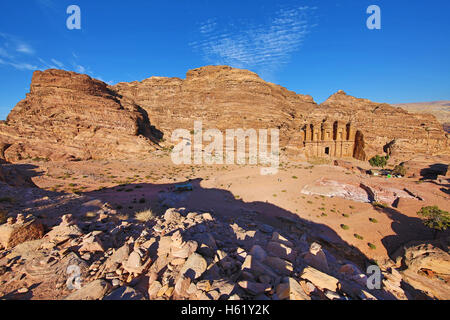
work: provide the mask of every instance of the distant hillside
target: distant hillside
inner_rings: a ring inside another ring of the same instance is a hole
[[[445,131],[450,133],[450,101],[443,100],[445,101],[424,102],[416,103],[411,103],[397,104],[393,106],[402,108],[410,112],[419,113],[429,113],[434,115],[440,123],[442,123]]]

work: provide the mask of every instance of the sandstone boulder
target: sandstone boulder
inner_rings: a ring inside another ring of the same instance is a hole
[[[103,280],[96,280],[84,286],[80,289],[72,293],[64,299],[66,300],[101,300],[108,292],[111,288],[111,285],[107,282]]]
[[[314,268],[310,267],[306,267],[302,272],[300,276],[301,278],[309,281],[315,285],[317,287],[321,289],[327,289],[334,292],[337,291],[339,280],[333,277]]]
[[[285,280],[277,286],[276,291],[277,296],[282,300],[310,300],[312,299],[308,296],[300,285],[299,282],[292,278],[288,277],[287,279],[283,279]]]
[[[29,241],[39,239],[43,237],[44,233],[44,226],[40,223],[33,219],[24,219],[22,215],[19,215],[17,221],[13,224],[13,220],[9,220],[6,224],[0,225],[0,246],[3,246],[5,248],[13,248],[19,244]]]
[[[192,279],[196,279],[200,277],[206,270],[207,267],[207,263],[205,259],[200,255],[196,253],[193,253],[187,260],[181,269],[180,272],[181,275],[184,275]]]
[[[6,160],[13,161],[28,158],[35,158],[55,160],[74,159],[108,158],[112,157],[121,158],[127,157],[131,154],[140,154],[155,150],[155,145],[152,140],[156,141],[146,112],[132,102],[124,100],[119,102],[117,95],[107,87],[105,83],[77,73],[59,70],[34,71],[30,91],[25,99],[18,103],[8,116],[6,123],[0,125],[0,141],[7,145],[3,153]]]

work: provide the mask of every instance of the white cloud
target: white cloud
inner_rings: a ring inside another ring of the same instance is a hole
[[[76,72],[81,73],[86,73],[86,71],[87,71],[85,67],[81,65],[76,65],[75,68]]]
[[[29,55],[33,55],[35,53],[34,49],[30,47],[30,46],[25,43],[19,43],[17,46],[16,51],[22,53],[28,54]]]
[[[57,66],[62,69],[63,67],[64,69],[64,64],[61,62],[55,59],[51,59],[52,62]]]
[[[11,57],[15,56],[14,55],[13,51],[29,55],[34,55],[35,51],[32,47],[32,46],[22,40],[18,37],[14,35],[3,33],[0,32],[0,36],[3,40],[3,51],[4,51]]]
[[[6,61],[2,59],[0,59],[0,64],[7,65],[11,66],[19,70],[29,70],[33,71],[38,69],[38,67],[34,65],[28,63],[16,62]]]
[[[202,23],[199,29],[202,34],[210,33],[214,30],[217,25],[216,20],[214,19],[209,19],[204,23]]]
[[[57,69],[57,67],[55,65],[47,63],[44,59],[40,58],[37,59],[42,63],[43,67],[40,69]]]
[[[263,73],[270,73],[289,62],[292,54],[300,48],[311,27],[309,21],[310,14],[316,8],[304,7],[280,10],[265,24],[237,23],[231,22],[224,28],[218,28],[218,23],[210,18],[199,27],[199,40],[191,43],[192,48],[200,53],[207,63],[228,65],[239,68],[255,69]]]

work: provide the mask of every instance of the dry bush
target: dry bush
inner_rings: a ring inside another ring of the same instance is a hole
[[[148,209],[135,213],[135,219],[141,222],[147,222],[152,220],[156,218],[156,215],[151,209]]]

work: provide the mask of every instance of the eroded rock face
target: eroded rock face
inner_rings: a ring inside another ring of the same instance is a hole
[[[36,222],[34,218],[24,218],[22,214],[18,215],[16,222],[14,218],[8,218],[8,222],[0,226],[0,247],[9,248],[13,248],[18,245],[25,242],[42,238],[44,234],[44,227],[40,222]]]
[[[316,105],[311,96],[297,94],[277,85],[266,82],[253,72],[224,66],[208,66],[188,71],[185,79],[174,78],[152,77],[141,82],[120,83],[110,88],[115,91],[138,104],[147,111],[152,122],[158,129],[164,132],[166,140],[170,139],[172,131],[179,128],[192,130],[196,120],[202,120],[205,130],[216,128],[224,132],[225,129],[259,129],[280,128],[280,145],[300,147],[300,133],[297,129],[297,122],[303,118],[302,112],[313,109]]]
[[[397,277],[403,277],[403,280],[408,282],[410,285],[431,297],[438,299],[447,299],[450,294],[450,289],[448,283],[450,279],[450,256],[448,252],[448,240],[446,241],[432,241],[428,243],[412,242],[406,244],[397,250],[393,255],[396,260],[397,265],[401,265],[403,269]]]
[[[280,128],[280,145],[288,151],[296,152],[303,148],[302,128],[308,123],[320,123],[325,120],[332,121],[350,122],[356,133],[353,154],[356,159],[365,160],[378,153],[387,152],[400,158],[417,152],[428,153],[449,151],[448,139],[435,117],[427,114],[413,114],[386,104],[375,103],[365,99],[358,99],[339,91],[322,104],[318,106],[310,96],[296,94],[281,87],[264,81],[252,72],[223,66],[209,66],[189,71],[185,79],[153,77],[140,82],[120,83],[110,88],[135,102],[147,111],[152,122],[169,137],[172,131],[178,128],[193,129],[193,120],[202,120],[204,127],[222,130],[230,128]],[[190,117],[185,117],[188,109]],[[390,150],[385,150],[389,144]]]
[[[77,73],[51,69],[43,72],[39,71],[34,72],[30,89],[25,99],[19,102],[8,116],[6,123],[0,124],[0,142],[3,146],[2,155],[8,161],[15,161],[28,158],[42,158],[51,160],[105,158],[111,157],[118,158],[154,150],[154,145],[150,139],[154,138],[148,118],[145,112],[132,102],[123,99],[119,102],[119,97],[102,82]]]
[[[363,137],[358,137],[361,141],[355,144],[355,152],[360,160],[367,160],[374,155],[386,152],[395,158],[407,159],[416,153],[436,153],[449,151],[449,144],[448,137],[443,130],[441,125],[432,114],[414,114],[384,103],[378,103],[365,99],[359,99],[351,96],[340,90],[319,106],[310,117],[317,120],[324,118],[328,118],[351,122],[357,130],[361,131]]]
[[[122,83],[112,86],[84,75],[58,70],[36,71],[33,76],[30,93],[13,109],[6,122],[0,124],[0,157],[12,161],[27,158],[69,159],[112,158],[121,158],[137,154],[144,155],[155,148],[152,142],[166,141],[169,146],[172,133],[175,129],[194,130],[194,121],[202,121],[204,130],[216,128],[223,132],[227,129],[280,129],[280,147],[288,155],[299,156],[304,153],[304,134],[302,130],[307,124],[336,123],[336,121],[352,124],[352,149],[345,154],[364,161],[376,154],[387,153],[404,161],[416,153],[449,153],[448,137],[434,116],[425,114],[411,114],[402,109],[350,96],[340,91],[318,106],[311,96],[297,94],[280,86],[266,82],[250,71],[223,66],[208,66],[188,71],[186,79],[154,77],[138,82]],[[326,145],[321,145],[320,154],[327,154]]]
[[[30,177],[26,175],[23,171],[27,170],[22,170],[13,165],[8,164],[6,161],[3,164],[0,160],[0,182],[3,182],[11,186],[16,187],[37,187],[32,181]]]

